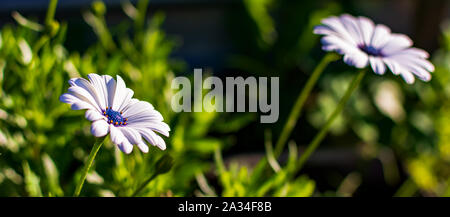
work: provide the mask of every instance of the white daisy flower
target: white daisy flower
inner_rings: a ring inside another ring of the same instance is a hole
[[[412,84],[415,80],[414,75],[424,81],[428,81],[432,78],[430,72],[434,72],[434,67],[427,59],[430,55],[424,50],[412,47],[413,42],[407,35],[392,33],[387,26],[380,24],[375,25],[371,20],[365,17],[355,17],[345,14],[338,17],[330,17],[322,20],[322,25],[317,26],[313,29],[315,34],[324,35],[321,40],[322,44],[322,49],[326,51],[335,51],[340,54],[344,55],[343,59],[346,64],[359,68],[363,68],[370,64],[373,71],[377,74],[384,74],[387,66],[393,74],[400,75],[408,84]]]
[[[149,149],[144,139],[153,145],[158,147],[162,150],[166,150],[166,145],[164,141],[156,132],[168,137],[170,129],[168,125],[163,122],[163,117],[150,103],[132,98],[134,93],[131,89],[127,88],[122,78],[117,75],[117,82],[109,75],[88,74],[89,81],[83,78],[74,78],[69,80],[70,86],[67,93],[60,95],[60,101],[70,104],[73,110],[87,109],[85,116],[89,121],[92,121],[91,132],[95,137],[102,137],[110,133],[111,141],[119,147],[124,153],[129,154],[133,149],[133,144],[137,146],[142,152],[147,153]]]

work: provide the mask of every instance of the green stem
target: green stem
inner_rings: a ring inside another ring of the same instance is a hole
[[[137,4],[137,10],[138,12],[137,17],[135,23],[136,30],[142,31],[141,30],[143,29],[145,22],[146,14],[148,6],[149,0],[140,0]]]
[[[346,104],[352,94],[356,89],[361,82],[365,74],[366,70],[362,69],[354,78],[347,89],[344,95],[341,99],[339,103],[331,115],[328,119],[326,123],[308,146],[304,153],[301,155],[293,174],[298,173],[302,168],[304,164],[319,145],[326,135],[329,129],[334,121],[342,111]]]
[[[167,154],[163,156],[156,162],[154,169],[155,167],[155,169],[152,175],[146,180],[136,189],[132,195],[132,197],[134,197],[138,195],[149,183],[159,175],[162,174],[166,173],[172,168],[173,164],[173,158],[168,154]]]
[[[306,83],[304,87],[298,96],[293,108],[292,109],[286,123],[283,128],[275,146],[274,155],[275,160],[280,155],[283,149],[286,142],[295,126],[300,115],[304,104],[312,89],[316,83],[318,79],[326,67],[329,63],[338,59],[340,55],[333,53],[329,53],[325,55],[316,67]],[[253,174],[253,176],[258,177],[263,171],[268,162],[267,158],[263,158],[255,167]],[[257,180],[258,178],[254,179]]]
[[[417,191],[418,190],[416,185],[412,179],[407,179],[400,187],[394,195],[394,197],[410,197],[414,196],[414,195]]]
[[[134,197],[138,195],[153,179],[159,174],[155,173],[153,174],[151,175],[153,176],[151,176],[138,187],[132,195],[132,197]]]
[[[97,138],[97,139],[89,155],[88,160],[85,165],[83,169],[82,175],[78,183],[75,191],[74,194],[75,197],[78,197],[80,193],[83,186],[84,182],[96,156],[97,153],[105,140],[106,136],[102,138]]]
[[[226,168],[225,165],[223,161],[222,155],[220,149],[221,148],[217,148],[215,151],[214,155],[214,159],[217,167],[218,169],[219,174],[224,174],[222,173],[226,172]]]
[[[45,24],[49,26],[52,23],[56,9],[57,4],[58,0],[50,0],[49,6],[47,12],[45,22]]]
[[[296,101],[291,111],[286,123],[283,128],[280,136],[276,144],[274,154],[277,158],[281,153],[292,131],[296,125],[298,119],[302,111],[304,103],[305,103],[312,89],[315,85],[318,79],[328,64],[333,61],[338,60],[336,59],[340,57],[334,53],[330,53],[326,55],[316,67],[302,90],[298,96]]]

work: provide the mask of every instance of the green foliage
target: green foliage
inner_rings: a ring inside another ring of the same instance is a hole
[[[80,176],[83,164],[94,142],[94,137],[90,134],[88,121],[84,119],[82,111],[72,111],[66,104],[59,102],[59,96],[67,90],[69,77],[86,77],[88,73],[108,74],[113,76],[120,74],[135,93],[135,97],[151,102],[162,114],[171,127],[171,136],[166,140],[168,149],[164,152],[152,147],[147,155],[135,150],[131,155],[124,155],[107,139],[96,158],[81,195],[98,196],[130,196],[141,186],[139,196],[167,196],[192,195],[195,188],[193,184],[197,172],[205,172],[209,167],[209,162],[215,149],[229,143],[219,138],[208,136],[212,125],[218,116],[213,113],[194,113],[178,114],[171,111],[170,102],[173,91],[169,86],[177,71],[185,70],[184,62],[169,57],[178,44],[167,36],[160,28],[165,16],[159,12],[152,15],[150,21],[146,20],[147,1],[140,1],[135,9],[130,3],[123,3],[124,11],[131,18],[116,26],[109,27],[104,17],[107,13],[105,5],[98,0],[91,4],[93,9],[84,12],[83,16],[99,39],[81,53],[67,50],[64,45],[68,25],[64,22],[52,21],[44,25],[27,19],[16,12],[13,16],[19,25],[6,25],[1,29],[0,66],[0,154],[0,195],[17,196],[64,196],[71,195]],[[249,121],[231,118],[232,128],[224,128],[218,132],[232,129],[237,130]]]
[[[443,33],[441,49],[434,54],[432,61],[436,68],[431,82],[425,83],[419,81],[412,85],[406,85],[400,78],[387,73],[381,77],[371,73],[364,79],[362,84],[352,96],[344,111],[331,126],[331,140],[325,140],[327,148],[341,148],[350,147],[357,150],[357,155],[366,162],[377,160],[382,164],[384,180],[388,186],[400,186],[397,196],[428,195],[441,196],[448,195],[449,189],[448,159],[450,155],[448,116],[450,90],[448,84],[450,80],[450,28],[445,27]],[[280,1],[255,1],[244,1],[243,5],[247,13],[237,26],[236,42],[239,52],[230,59],[230,64],[243,71],[258,75],[273,75],[280,76],[281,83],[285,83],[284,92],[288,102],[281,101],[280,105],[291,105],[295,98],[289,96],[290,92],[298,93],[308,76],[303,71],[310,71],[319,61],[315,60],[315,48],[319,49],[316,35],[311,34],[313,26],[317,25],[322,18],[350,11],[348,7],[343,10],[344,5],[323,1],[329,3],[320,5],[322,1],[296,3]],[[355,70],[339,62],[329,66],[321,77],[316,91],[311,94],[305,106],[304,118],[301,129],[305,129],[305,125],[319,130],[333,111],[355,74]],[[274,195],[263,189],[284,189],[275,187],[278,180],[283,180],[283,168],[278,165],[279,171],[265,172],[250,184],[244,184],[246,191],[240,193],[246,195]],[[333,185],[346,189],[348,185],[357,188],[360,181],[359,174],[364,173],[363,169],[358,169]],[[356,189],[348,186],[351,190],[344,194],[337,189],[336,192],[322,192],[326,195],[339,196],[351,196]],[[239,192],[227,181],[231,175],[224,176],[223,185],[232,189],[223,192]],[[294,139],[309,137],[308,132],[298,131],[293,133]],[[400,177],[401,170],[406,170],[409,177],[402,185]],[[254,194],[247,189],[255,189],[263,194]],[[269,158],[269,162],[274,169],[274,163]],[[261,185],[262,179],[268,182]],[[238,25],[247,25],[246,29]],[[287,110],[281,114],[289,112],[290,106]],[[282,114],[279,121],[283,122]],[[289,181],[285,179],[281,183]],[[248,176],[253,178],[254,174]]]
[[[129,155],[124,154],[107,139],[99,152],[81,193],[82,196],[296,196],[304,197],[316,195],[335,196],[351,196],[359,187],[364,167],[335,179],[336,190],[320,192],[316,187],[316,182],[303,173],[297,174],[295,168],[298,161],[298,147],[294,141],[323,126],[355,74],[337,63],[327,68],[306,104],[301,124],[313,130],[306,132],[294,131],[288,147],[286,160],[281,161],[274,156],[272,143],[277,137],[279,125],[260,127],[265,130],[265,154],[268,164],[260,170],[250,163],[227,159],[223,160],[221,152],[232,146],[241,129],[257,119],[255,114],[220,114],[209,112],[175,113],[170,106],[172,96],[171,81],[180,72],[188,69],[183,60],[171,58],[171,54],[181,44],[161,29],[165,16],[162,12],[147,15],[148,0],[139,1],[136,7],[127,1],[122,3],[124,13],[130,18],[110,27],[106,22],[107,8],[101,1],[94,1],[89,9],[81,14],[97,37],[88,48],[78,51],[66,49],[66,32],[70,27],[66,22],[53,20],[56,1],[52,0],[44,23],[29,20],[17,12],[11,13],[16,23],[4,25],[0,31],[0,196],[71,196],[95,139],[90,132],[90,123],[83,118],[83,111],[74,111],[59,101],[59,96],[67,90],[69,78],[84,77],[90,73],[120,75],[134,92],[136,98],[150,102],[160,111],[171,129],[171,136],[165,139],[168,150],[162,151],[152,146],[147,154],[136,151]],[[436,69],[431,82],[406,85],[397,77],[391,75],[377,76],[370,73],[331,127],[331,136],[338,139],[327,141],[327,146],[342,148],[348,144],[364,161],[379,160],[383,169],[383,176],[387,185],[399,187],[396,196],[450,196],[450,102],[450,27],[443,28],[442,46],[432,59]],[[238,52],[230,58],[229,66],[247,73],[264,76],[281,76],[282,87],[281,114],[287,114],[294,94],[300,91],[302,83],[292,83],[294,74],[301,82],[317,63],[316,54],[317,36],[311,33],[313,28],[322,18],[344,11],[341,4],[333,3],[327,4],[266,0],[246,0],[242,2],[241,15],[233,23],[232,36]],[[406,171],[408,178],[401,183],[400,170]],[[264,137],[262,133],[254,136],[254,141]],[[285,120],[280,117],[280,125]]]
[[[450,80],[450,67],[449,63],[450,51],[448,40],[450,37],[450,27],[443,25],[443,45],[436,53],[433,60],[435,64],[436,69],[431,87],[421,87],[417,90],[420,98],[424,100],[424,104],[423,108],[415,113],[416,121],[411,121],[417,129],[424,134],[434,136],[429,139],[433,146],[421,147],[420,152],[409,157],[406,163],[408,171],[411,175],[411,179],[403,185],[401,190],[397,193],[402,196],[416,195],[419,192],[425,195],[434,196],[450,196],[450,170],[449,166],[450,160],[450,128],[448,124],[450,119],[450,93],[448,83]]]

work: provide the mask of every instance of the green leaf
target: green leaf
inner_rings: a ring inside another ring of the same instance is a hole
[[[30,196],[37,197],[38,197],[42,196],[42,194],[40,186],[40,178],[31,170],[29,165],[27,161],[24,161],[22,165],[24,173],[25,184],[25,188],[27,192]]]
[[[42,159],[45,173],[46,174],[50,192],[54,195],[59,196],[63,196],[63,192],[59,184],[59,173],[56,166],[50,156],[45,153],[42,155]]]

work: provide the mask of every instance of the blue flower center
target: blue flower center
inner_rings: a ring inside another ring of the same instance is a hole
[[[379,49],[369,45],[362,44],[358,46],[359,49],[369,55],[379,57],[383,57],[384,55],[381,50],[382,49]]]
[[[110,108],[106,107],[106,108],[107,109],[103,110],[103,114],[106,118],[107,116],[107,121],[109,124],[113,124],[115,126],[123,126],[127,125],[127,123],[128,119],[123,117],[122,114],[122,112],[115,111]]]

